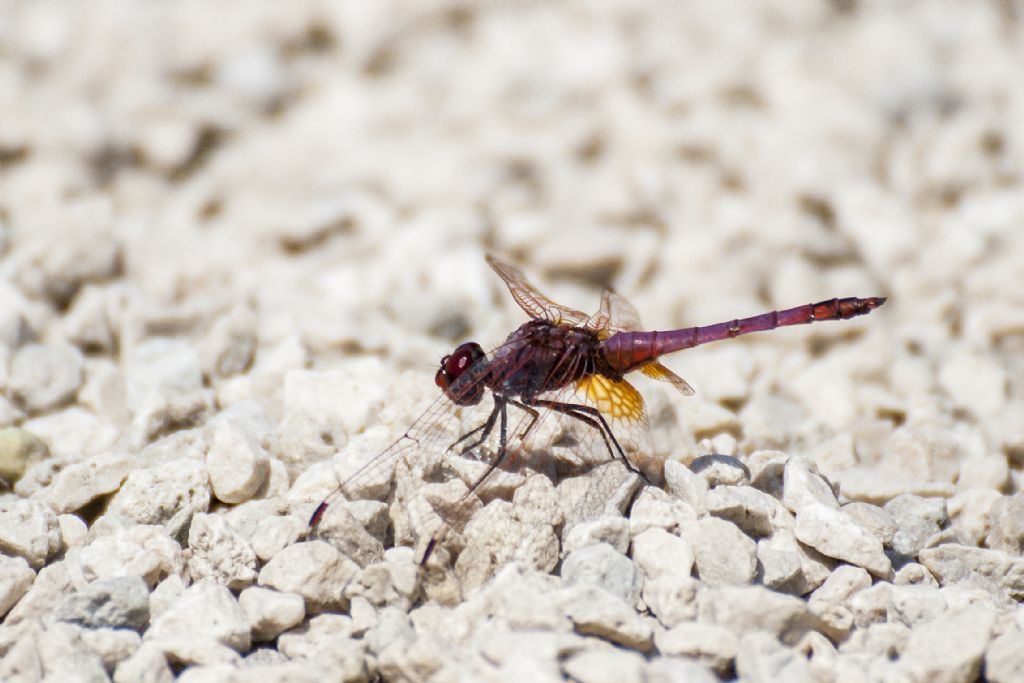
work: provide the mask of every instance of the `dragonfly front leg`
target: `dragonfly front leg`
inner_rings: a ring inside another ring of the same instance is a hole
[[[474,446],[485,441],[493,427],[496,420],[500,415],[499,442],[499,450],[483,474],[475,480],[462,499],[473,494],[476,490],[497,468],[503,461],[507,453],[507,416],[506,401],[496,394],[494,395],[495,407],[485,424],[469,433],[471,434],[484,429],[485,435]],[[437,545],[443,541],[449,530],[448,524],[444,524],[440,530],[430,539],[423,555],[418,564],[422,567],[426,564]],[[457,442],[451,446],[456,446]]]
[[[499,399],[498,394],[493,394],[494,406],[486,421],[481,425],[463,435],[447,447],[447,452],[451,452],[457,446],[462,442],[482,432],[482,436],[472,443],[466,446],[459,451],[459,455],[463,455],[484,443],[488,439],[496,421],[499,413],[504,411],[504,405],[503,400]]]

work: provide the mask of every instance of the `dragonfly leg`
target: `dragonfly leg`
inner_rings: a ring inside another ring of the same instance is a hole
[[[613,460],[618,456],[626,466],[628,470],[640,476],[646,484],[652,484],[647,476],[629,461],[606,421],[599,411],[591,406],[553,401],[542,399],[528,399],[524,397],[524,402],[537,407],[544,407],[567,415],[575,418],[594,428],[600,433]]]
[[[533,428],[539,418],[539,411],[522,402],[510,399],[509,402],[530,414],[531,418],[529,423],[519,435],[520,441],[525,440],[529,433]]]
[[[469,488],[464,498],[474,493],[479,486],[494,472],[504,459],[507,453],[507,419],[506,400],[494,394],[495,407],[485,426],[472,431],[476,432],[485,427],[486,433],[481,442],[486,439],[492,429],[496,418],[500,415],[499,440],[499,447],[498,452],[486,470]],[[429,541],[423,556],[418,563],[424,567],[436,546],[443,541],[448,532],[449,528],[446,523]]]
[[[460,437],[447,448],[447,452],[451,452],[459,444],[477,434],[482,432],[482,436],[478,439],[460,450],[458,455],[463,455],[482,444],[488,439],[497,419],[499,412],[504,412],[504,406],[499,404],[499,398],[495,393],[494,400],[495,405],[487,419],[484,423],[470,431]]]

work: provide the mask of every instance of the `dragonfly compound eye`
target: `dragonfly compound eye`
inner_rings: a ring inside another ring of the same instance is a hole
[[[441,364],[435,376],[435,384],[444,390],[447,396],[458,404],[469,405],[478,402],[482,397],[484,389],[482,382],[472,382],[473,386],[468,386],[453,387],[459,378],[485,355],[481,347],[476,342],[468,342],[461,345],[451,354],[442,358]]]

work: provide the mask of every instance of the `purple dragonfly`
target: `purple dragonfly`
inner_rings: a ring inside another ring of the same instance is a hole
[[[335,492],[318,505],[308,524],[315,531],[333,501],[360,498],[360,490],[369,479],[390,477],[399,461],[411,467],[424,458],[443,468],[445,460],[466,455],[482,464],[471,477],[464,477],[467,498],[479,493],[496,471],[515,469],[519,462],[549,445],[542,441],[559,438],[552,424],[572,426],[578,436],[571,442],[585,463],[617,460],[647,482],[659,474],[639,464],[646,455],[625,445],[640,443],[648,428],[644,399],[624,377],[634,371],[670,384],[686,396],[695,393],[688,383],[658,361],[664,355],[707,343],[784,326],[851,318],[869,313],[886,302],[884,297],[838,298],[710,325],[663,331],[644,331],[637,311],[626,299],[611,290],[604,290],[597,313],[590,315],[554,302],[534,288],[518,269],[490,255],[486,260],[506,285],[517,303],[530,318],[489,354],[476,342],[466,342],[442,358],[434,379],[442,393],[400,437],[341,480]],[[425,562],[442,535],[432,534],[421,561]],[[510,415],[514,410],[516,422],[510,426]]]

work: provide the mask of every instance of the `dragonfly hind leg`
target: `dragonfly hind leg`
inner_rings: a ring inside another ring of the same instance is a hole
[[[547,408],[572,417],[596,429],[602,437],[612,459],[620,458],[629,471],[639,475],[644,482],[649,485],[652,483],[645,473],[640,470],[630,462],[600,411],[591,406],[571,403],[565,403],[543,399],[529,398],[524,397],[523,402],[531,406]]]

